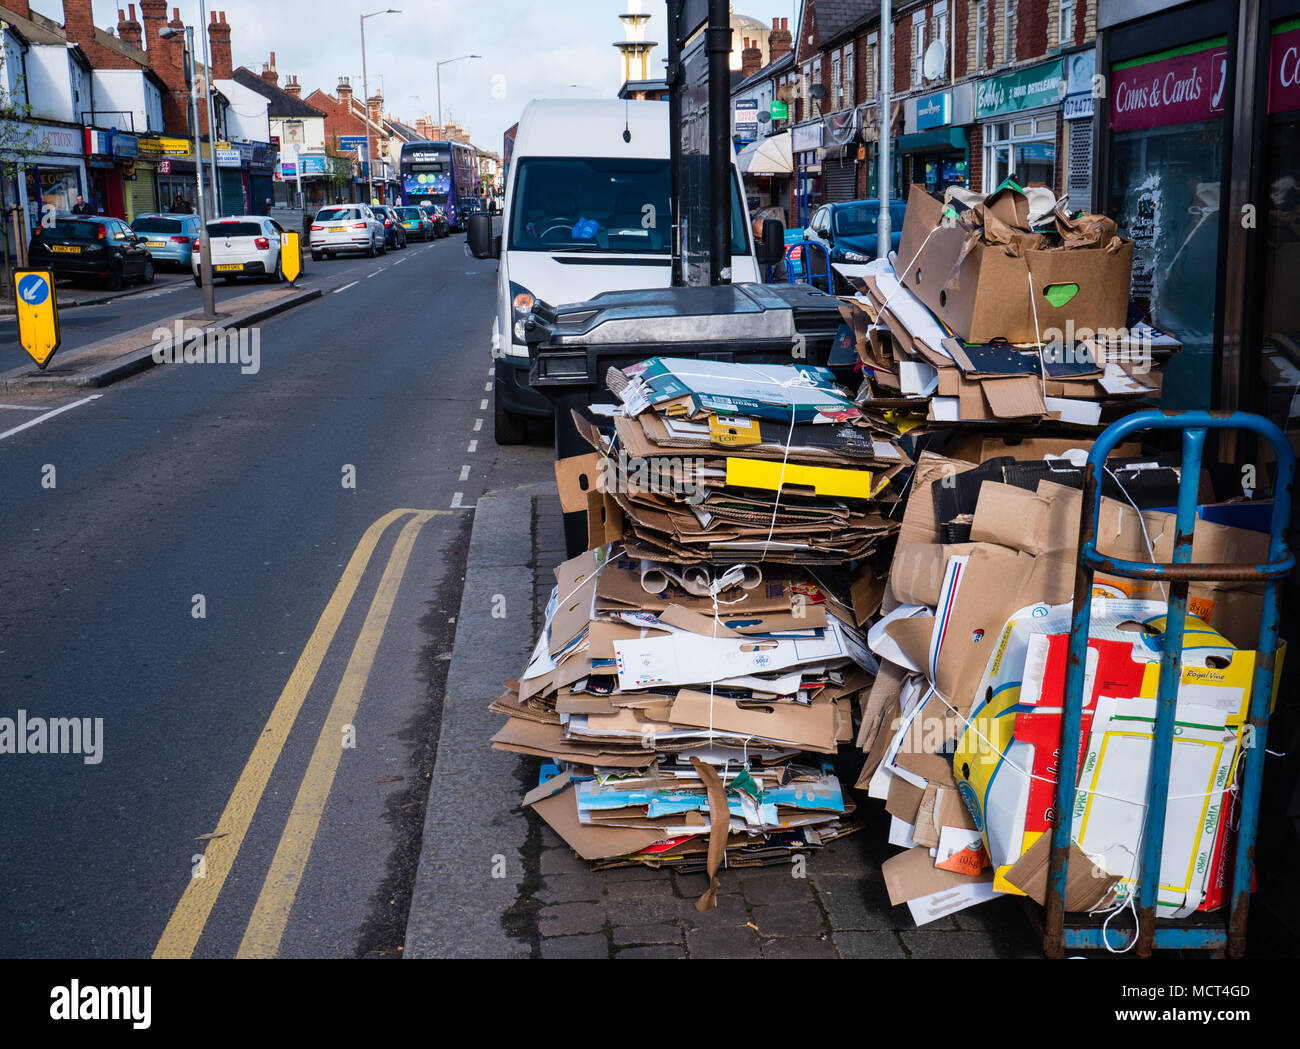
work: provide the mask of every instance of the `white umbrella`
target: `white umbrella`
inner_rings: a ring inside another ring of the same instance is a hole
[[[785,175],[793,173],[792,145],[791,134],[787,131],[761,140],[748,165],[747,173],[751,175]]]

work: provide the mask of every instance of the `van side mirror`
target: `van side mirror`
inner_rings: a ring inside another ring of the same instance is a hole
[[[468,232],[467,238],[472,255],[479,259],[487,259],[497,257],[499,253],[494,240],[492,216],[485,212],[480,211],[469,214],[467,222]]]
[[[762,237],[756,251],[756,256],[759,266],[775,265],[780,262],[785,250],[783,225],[779,219],[770,218],[763,221],[762,232]]]

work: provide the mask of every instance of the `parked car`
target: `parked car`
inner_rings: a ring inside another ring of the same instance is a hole
[[[429,202],[421,205],[434,223],[436,236],[444,238],[450,236],[450,222],[445,207]]]
[[[185,270],[191,269],[191,254],[200,236],[201,221],[198,215],[145,214],[137,217],[131,226],[136,235],[143,238],[156,264],[171,264]]]
[[[320,210],[310,227],[309,245],[313,259],[318,261],[324,256],[332,257],[341,252],[363,252],[372,257],[386,252],[386,239],[382,222],[377,218],[369,204],[329,205]]]
[[[209,221],[207,228],[213,275],[232,283],[242,276],[271,277],[276,283],[285,281],[281,260],[281,239],[282,227],[275,220],[262,216],[238,216]],[[196,245],[191,262],[195,283],[201,287],[201,250]]]
[[[877,227],[880,203],[878,199],[825,204],[815,212],[805,233],[805,239],[820,241],[828,246],[832,263],[867,263],[877,258]],[[905,211],[905,200],[891,200],[889,206],[891,230],[891,250],[898,251]],[[813,273],[819,272],[814,262]],[[838,287],[842,278],[837,277],[836,282]]]
[[[152,284],[155,276],[154,260],[144,240],[123,220],[111,217],[56,214],[53,226],[38,228],[33,234],[28,253],[30,267],[50,269],[56,278],[87,278],[103,281],[110,290],[119,290],[128,279]]]
[[[371,207],[377,218],[383,223],[386,247],[396,249],[405,248],[407,244],[407,236],[395,208],[385,205],[376,205]]]
[[[434,221],[419,206],[405,206],[393,208],[407,237],[427,241],[434,240],[437,234]]]

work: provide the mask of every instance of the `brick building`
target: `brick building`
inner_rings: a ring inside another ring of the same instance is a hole
[[[883,122],[888,124],[894,153],[892,192],[897,196],[913,181],[937,190],[954,183],[989,192],[1005,177],[1051,186],[1075,207],[1089,207],[1091,195],[1091,84],[1097,0],[923,0],[892,5],[891,113],[886,123],[877,112],[882,79],[879,0],[803,0],[794,33],[795,66],[780,88],[791,105],[790,120],[798,169],[791,192],[791,221],[826,202],[875,196],[877,192],[877,148]]]

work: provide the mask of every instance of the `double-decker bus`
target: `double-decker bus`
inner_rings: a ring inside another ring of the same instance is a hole
[[[454,229],[464,228],[471,205],[475,200],[478,177],[476,151],[470,145],[448,141],[426,141],[403,144],[400,155],[401,196],[403,205],[419,205],[427,201],[440,205],[445,209],[449,222]]]

